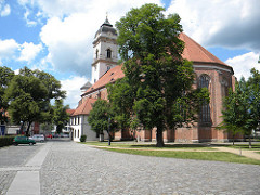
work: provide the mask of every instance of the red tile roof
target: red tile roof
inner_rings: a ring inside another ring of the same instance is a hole
[[[70,115],[69,116],[73,115],[76,109],[66,109],[66,113]]]
[[[106,84],[110,82],[114,82],[116,80],[120,78],[123,78],[125,76],[121,68],[122,66],[123,65],[119,65],[115,67],[110,69],[97,81],[93,84],[91,88],[87,90],[88,91],[84,93],[87,94],[91,92],[91,93],[95,91],[96,90],[104,88]]]
[[[90,112],[92,108],[92,105],[95,103],[96,99],[93,99],[89,98],[87,99],[80,104],[75,110],[75,111],[72,116],[83,115],[88,115]]]
[[[181,40],[185,42],[185,47],[182,56],[188,60],[196,63],[202,62],[203,63],[215,63],[227,66],[225,63],[224,63],[217,57],[212,54],[191,38],[187,36],[183,33],[181,33],[179,37]]]
[[[221,61],[220,61],[218,57],[215,56],[202,47],[196,42],[194,40],[187,36],[183,33],[181,33],[179,37],[181,40],[185,42],[185,47],[182,56],[188,60],[189,61],[193,61],[191,62],[195,63],[220,64],[220,65],[230,67]],[[92,85],[93,86],[81,95],[86,95],[94,92],[97,90],[104,88],[107,83],[112,82],[116,80],[125,76],[121,69],[122,65],[119,65],[115,67],[108,70],[106,74],[105,74],[97,81]]]

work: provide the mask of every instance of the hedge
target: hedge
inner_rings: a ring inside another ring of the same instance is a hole
[[[13,139],[15,138],[11,137],[0,137],[0,147],[11,145],[13,144]]]

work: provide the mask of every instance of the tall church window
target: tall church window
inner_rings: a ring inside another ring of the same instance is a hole
[[[208,103],[205,103],[201,106],[200,111],[200,118],[199,116],[200,120],[199,121],[201,126],[210,126],[211,122],[210,113],[210,107]],[[201,75],[199,78],[198,87],[201,88],[205,88],[209,89],[209,85],[210,79],[207,75]]]
[[[108,49],[107,50],[107,58],[111,58],[112,56],[112,50]]]

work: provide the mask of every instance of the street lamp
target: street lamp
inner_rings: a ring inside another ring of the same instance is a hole
[[[110,145],[110,136],[109,132],[110,124],[110,116],[108,119],[108,126],[107,130],[108,136],[108,145]]]

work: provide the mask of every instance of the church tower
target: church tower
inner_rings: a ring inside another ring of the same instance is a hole
[[[108,70],[113,67],[117,65],[118,59],[117,33],[116,29],[109,23],[107,17],[106,18],[105,23],[101,25],[100,29],[96,31],[95,37],[93,43],[93,50],[94,50],[93,54],[92,73],[92,78],[91,82],[94,83],[102,77],[106,72]]]

